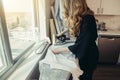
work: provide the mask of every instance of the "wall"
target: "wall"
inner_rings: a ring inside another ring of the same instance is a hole
[[[117,16],[111,15],[107,15],[109,16],[105,15],[98,16],[100,15],[96,16],[95,16],[99,21],[100,23],[102,21],[106,23],[106,27],[109,29],[116,30],[120,30],[120,15],[115,15]]]

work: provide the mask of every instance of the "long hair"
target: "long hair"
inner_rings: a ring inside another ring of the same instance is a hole
[[[69,31],[70,31],[70,35],[75,36],[73,37],[79,36],[80,32],[80,27],[82,19],[82,16],[84,16],[88,14],[93,15],[94,15],[94,13],[88,6],[86,2],[86,0],[63,0],[62,6],[63,6],[64,11],[62,13],[64,21],[63,19],[64,22],[65,20],[65,26],[68,27]]]

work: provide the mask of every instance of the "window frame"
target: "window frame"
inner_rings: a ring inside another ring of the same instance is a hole
[[[2,47],[1,47],[0,46],[1,49],[2,48],[1,51],[2,53],[0,54],[1,60],[3,63],[1,64],[3,64],[0,68],[0,72],[1,72],[7,67],[6,58],[5,60],[5,55],[3,53],[5,53],[3,47],[3,41],[2,38],[3,38],[1,34],[2,34],[1,25],[1,18],[0,21],[0,43]]]
[[[0,18],[1,32],[1,36],[2,40],[1,38],[3,47],[4,55],[5,59],[4,59],[6,62],[6,66],[4,67],[5,69],[4,70],[0,72],[0,78],[1,76],[1,75],[7,71],[13,64],[13,62],[11,52],[9,40],[7,31],[5,18],[4,11],[2,3],[2,0],[0,0]],[[4,26],[4,27],[3,28],[3,26]]]

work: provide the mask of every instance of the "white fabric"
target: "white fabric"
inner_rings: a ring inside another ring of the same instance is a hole
[[[50,68],[62,69],[63,70],[71,72],[73,76],[73,80],[79,80],[78,77],[83,74],[83,73],[82,69],[81,71],[78,65],[78,62],[75,58],[75,54],[74,56],[71,52],[67,53],[56,54],[56,56],[51,50],[51,48],[54,49],[52,48],[57,48],[61,46],[53,46],[51,47],[49,48],[45,58],[41,61],[40,60],[40,65],[43,63],[49,64],[50,66]]]

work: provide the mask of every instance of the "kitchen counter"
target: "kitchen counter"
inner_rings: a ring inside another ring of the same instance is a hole
[[[120,30],[109,30],[107,31],[98,31],[98,35],[101,36],[106,37],[104,36],[113,37],[120,37]]]

